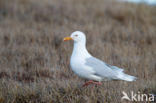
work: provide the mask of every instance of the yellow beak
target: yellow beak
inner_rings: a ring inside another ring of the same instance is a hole
[[[62,40],[66,41],[73,40],[71,37],[66,37]]]

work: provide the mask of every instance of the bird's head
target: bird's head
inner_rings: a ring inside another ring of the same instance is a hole
[[[70,37],[66,37],[65,36],[64,41],[73,40],[75,42],[85,41],[84,42],[86,41],[86,37],[84,33],[80,31],[76,31],[72,33]]]

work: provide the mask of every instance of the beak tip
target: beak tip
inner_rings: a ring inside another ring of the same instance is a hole
[[[66,37],[62,40],[64,41],[73,40],[71,37]]]
[[[63,41],[68,41],[64,39],[63,39]]]

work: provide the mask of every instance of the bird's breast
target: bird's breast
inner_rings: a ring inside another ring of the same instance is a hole
[[[85,64],[86,60],[85,62],[85,58],[82,57],[77,55],[78,56],[72,56],[70,62],[71,69],[78,75],[82,77],[87,78],[86,76],[91,74],[94,73],[93,69],[89,67],[86,65]]]
[[[72,68],[79,67],[80,65],[84,65],[85,63],[85,59],[79,56],[74,56],[72,55],[70,60],[70,64]]]

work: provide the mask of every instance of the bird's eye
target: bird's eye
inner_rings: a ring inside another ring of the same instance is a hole
[[[75,35],[76,38],[78,35]]]

